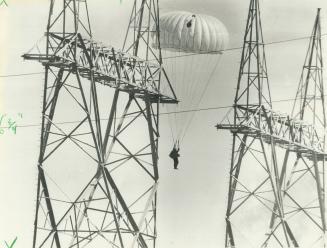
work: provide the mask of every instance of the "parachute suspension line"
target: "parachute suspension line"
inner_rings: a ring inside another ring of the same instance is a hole
[[[211,81],[212,81],[213,76],[217,70],[218,66],[219,67],[221,60],[222,57],[220,55],[217,61],[213,70],[212,70],[210,75],[207,81],[204,89],[201,94],[201,96],[196,105],[196,109],[199,106],[209,86]],[[189,122],[188,122],[187,126],[184,130],[184,131],[182,138],[179,140],[182,142],[195,116],[195,112],[193,112]]]
[[[180,142],[181,141],[177,140],[175,141],[174,142],[174,147],[179,150],[180,146]]]
[[[182,83],[181,81],[182,85],[185,85],[186,76],[188,65],[187,66],[184,62],[183,64],[183,68],[182,79]]]
[[[180,84],[178,75],[175,71],[174,76],[175,74],[175,86],[177,97],[179,101],[177,105],[175,106],[173,106],[173,110],[175,110],[174,117],[174,125],[175,135],[174,144],[178,138],[178,135],[176,131],[178,127],[178,123],[179,119],[178,118],[177,113],[176,113],[181,103],[181,94],[180,92],[181,84]],[[176,60],[178,59],[174,59],[173,61],[174,65],[174,69],[176,72]],[[181,54],[180,53],[179,51],[174,51],[174,52],[177,56]]]
[[[166,70],[167,68],[166,72],[171,83],[174,89],[176,89],[176,80],[173,73],[172,74],[173,68],[173,64],[171,63],[167,63],[166,59],[165,61],[164,59],[164,63]],[[174,131],[174,119],[175,117],[171,115],[168,115],[168,120],[171,134],[172,140],[174,140],[176,139],[173,129]],[[166,110],[167,111],[169,112],[170,111],[169,106],[169,104],[167,105],[168,104],[164,105]],[[165,56],[170,55],[171,55],[168,51],[164,50],[161,50],[164,52]]]
[[[199,103],[199,99],[202,92],[204,83],[207,79],[205,71],[211,72],[214,68],[214,66],[211,69],[210,65],[216,65],[215,64],[216,56],[209,55],[205,54],[200,54],[194,57],[190,63],[191,67],[187,65],[189,70],[187,70],[188,74],[183,76],[189,81],[184,85],[184,88],[181,94],[183,95],[184,104],[182,104],[182,111],[187,107],[195,108]],[[186,133],[185,129],[186,129],[191,121],[192,117],[191,113],[184,113],[185,118],[182,118],[182,122],[177,126],[179,127],[178,134],[178,139],[182,141],[183,137]],[[203,68],[203,64],[208,65],[209,70],[200,70],[198,69]]]
[[[185,97],[185,106],[188,106],[192,108],[194,107],[194,101],[195,99],[191,97],[195,90],[196,92],[197,88],[199,88],[198,80],[197,79],[198,75],[202,73],[198,70],[199,66],[199,63],[201,63],[201,55],[197,56],[194,56],[193,61],[192,59],[191,66],[192,64],[191,70],[188,76],[186,76],[188,81],[186,85]],[[184,130],[189,120],[190,116],[190,114],[185,114],[185,118],[183,118],[183,122],[180,126],[180,129],[178,134],[180,140],[181,138]]]
[[[195,86],[191,91],[190,100],[191,98],[193,103],[194,102],[196,103],[197,101],[196,95],[199,95],[200,88],[199,85],[202,85],[202,81],[206,80],[203,74],[203,71],[199,71],[197,74],[197,76],[195,78]],[[207,66],[209,67],[209,65],[213,64],[215,58],[213,56],[207,55],[199,55],[199,59],[196,61],[198,61],[197,66],[198,68],[203,62],[201,61],[205,61],[207,60],[203,60],[204,56],[207,56],[209,59],[209,61],[207,61]],[[214,69],[212,68],[210,68],[212,70],[205,70],[210,72]],[[194,106],[192,103],[192,108],[196,107],[196,104]]]
[[[176,80],[177,80],[176,76],[174,72],[174,60],[173,60],[169,62],[170,66],[170,75],[172,79],[172,84],[173,86],[178,99],[179,99],[179,95],[178,94]],[[176,114],[175,114],[171,116],[170,128],[173,134],[173,141],[177,140],[175,139],[177,138],[175,133],[174,130],[176,130]],[[172,110],[174,110],[174,106],[169,105],[168,107],[167,105],[167,109]],[[171,52],[172,54],[177,55],[176,53],[172,52]]]
[[[191,92],[191,88],[193,88],[194,81],[191,79],[193,79],[193,75],[196,70],[195,64],[194,60],[196,60],[196,56],[191,60],[189,59],[184,62],[183,69],[182,80],[183,78],[182,85],[184,86],[182,91],[181,94],[183,97],[183,102],[181,106],[182,107],[181,111],[184,111],[187,107],[191,107],[192,98],[190,100],[189,96]],[[180,118],[181,122],[179,126],[178,135],[178,139],[180,139],[181,134],[185,124],[185,120],[188,118],[188,114],[186,113]]]
[[[175,109],[174,118],[174,130],[177,130],[178,126],[178,122],[179,120],[176,111],[180,105],[181,104],[180,99],[181,99],[180,92],[181,85],[180,84],[178,81],[178,74],[176,72],[176,59],[173,60],[174,65],[173,68],[174,72],[173,74],[175,78],[174,79],[175,88],[177,92],[176,91],[178,100],[179,98],[179,103],[175,106],[173,106],[173,109]],[[178,135],[176,131],[175,135],[175,139],[178,139]],[[179,54],[178,52],[174,51],[173,53],[177,54],[175,55]]]
[[[179,105],[179,110],[183,111],[188,104],[189,99],[188,96],[188,91],[191,86],[193,82],[190,80],[192,77],[194,70],[194,58],[190,61],[192,62],[186,61],[183,66],[183,71],[181,85],[179,92],[180,96],[182,97],[180,107]],[[184,124],[185,118],[183,118],[188,116],[184,113],[182,117],[181,115],[178,120],[179,120],[177,134],[178,139],[180,138],[180,134],[182,130]]]
[[[169,123],[172,139],[175,140],[176,138],[173,130],[174,128],[174,121],[172,120],[174,117],[170,115],[169,114],[168,121],[169,119]]]
[[[179,75],[179,68],[180,70],[179,61],[176,59],[172,59],[164,62],[166,66],[165,67],[167,68],[166,72],[175,91],[177,96],[178,100],[182,99],[181,93],[183,85],[182,83],[181,85],[181,79],[183,79],[183,75]],[[169,112],[173,112],[174,114],[168,116],[169,123],[172,139],[174,143],[178,140],[178,134],[177,130],[179,126],[179,123],[180,119],[177,112],[178,108],[180,107],[183,102],[182,100],[179,104],[169,105],[171,104],[164,105],[168,113]],[[168,50],[163,50],[165,54],[165,55],[169,55],[169,57],[173,56],[174,57],[179,56],[181,55],[180,51]]]
[[[193,99],[190,98],[191,95],[193,91],[197,84],[196,77],[198,73],[196,73],[197,71],[198,66],[196,62],[199,62],[199,56],[194,56],[193,61],[192,59],[191,66],[192,64],[190,75],[187,79],[188,79],[188,83],[186,85],[186,90],[185,97],[187,100],[188,98],[190,102],[188,103],[191,103]],[[197,60],[194,62],[195,58]]]
[[[177,99],[180,101],[179,85],[178,78],[176,74],[176,59],[172,60],[170,62],[171,66],[172,65],[171,69],[172,75],[174,81],[173,83],[175,92],[177,96]],[[174,143],[177,138],[177,135],[175,130],[177,129],[177,114],[175,113],[171,116],[174,118],[172,118],[174,137]],[[175,105],[169,105],[170,109],[171,110],[176,112],[176,110],[180,102],[179,102]],[[178,56],[178,53],[175,51],[171,51],[171,53],[177,56]]]
[[[173,130],[173,125],[174,121],[173,119],[174,117],[170,115],[169,114],[168,118],[171,134],[173,140],[175,140],[175,136]],[[174,79],[171,74],[172,73],[169,73],[170,72],[172,71],[172,64],[170,63],[166,63],[167,67],[171,67],[169,69],[169,72],[167,71],[168,72],[166,72],[171,83],[175,90]],[[166,109],[166,111],[168,110],[169,112],[169,108],[168,106],[170,105],[164,105]],[[168,52],[165,51],[166,55]]]
[[[205,91],[207,86],[206,84],[211,81],[211,77],[205,77],[206,74],[204,70],[200,71],[196,68],[203,68],[202,63],[204,63],[210,68],[205,70],[212,73],[216,66],[217,56],[199,54],[198,56],[194,56],[197,62],[192,64],[196,67],[191,70],[197,73],[192,76],[192,83],[187,96],[186,95],[186,99],[189,99],[188,105],[192,108],[197,108],[202,98],[203,91]],[[179,134],[179,138],[182,142],[193,119],[195,113],[187,115],[183,124],[181,127],[181,130]],[[210,65],[214,65],[211,68]],[[201,86],[205,85],[205,87]]]
[[[196,67],[191,70],[194,72],[196,72],[194,76],[193,73],[191,79],[192,84],[190,86],[187,94],[186,99],[189,99],[188,106],[189,104],[191,108],[195,108],[197,100],[196,95],[199,95],[199,90],[203,87],[198,87],[202,85],[202,82],[200,80],[203,76],[203,72],[199,71],[198,68],[201,68],[202,60],[202,56],[204,55],[197,55],[199,56],[194,56],[196,59],[196,63],[192,63]],[[191,114],[189,114],[185,120],[181,128],[181,130],[179,134],[179,138],[182,142],[184,131],[185,133],[185,129],[188,125],[188,124],[191,120]],[[209,66],[212,62],[210,61],[206,61]]]
[[[193,56],[190,61],[186,64],[183,65],[187,68],[185,68],[185,75],[183,75],[185,83],[179,88],[179,93],[181,97],[181,101],[178,107],[178,110],[183,111],[185,110],[186,106],[188,106],[192,103],[192,99],[189,98],[190,94],[190,89],[197,83],[193,79],[196,72],[196,63],[197,56]],[[177,127],[178,128],[176,132],[177,134],[177,138],[180,140],[183,130],[187,121],[187,117],[188,119],[190,114],[186,113],[176,119],[178,120]]]
[[[205,71],[209,73],[209,77],[207,73],[203,73],[203,71],[201,71],[196,79],[197,81],[197,85],[203,85],[206,87],[196,88],[198,89],[192,91],[191,99],[194,99],[195,103],[192,107],[197,107],[199,104],[199,102],[203,93],[206,89],[208,82],[210,82],[212,75],[211,75],[214,71],[215,70],[220,57],[219,57],[215,55],[209,55],[201,54],[201,59],[198,61],[200,62],[199,66],[204,62],[202,61],[207,61],[207,68]]]
[[[178,90],[177,86],[178,86],[176,81],[177,81],[176,73],[175,72],[175,64],[174,66],[175,60],[172,60],[170,64],[171,64],[171,73],[174,83],[173,81],[174,88],[176,92],[177,96],[177,98],[179,98],[178,93],[177,89]],[[174,131],[176,128],[176,114],[174,114],[173,119]],[[178,54],[174,52],[173,52],[172,53],[176,55]],[[174,110],[174,106],[168,105],[171,106]],[[174,134],[174,135],[176,139],[176,134]]]
[[[199,62],[200,56],[195,56],[193,60],[192,61],[192,67],[190,75],[188,78],[188,81],[186,94],[185,94],[187,99],[189,99],[189,104],[192,105],[193,99],[190,98],[191,95],[194,89],[197,85],[197,81],[196,78],[199,73],[197,69],[198,67],[197,63]]]

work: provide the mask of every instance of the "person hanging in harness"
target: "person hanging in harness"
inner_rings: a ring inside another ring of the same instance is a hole
[[[180,157],[179,150],[180,152],[179,143],[178,141],[177,143],[175,143],[173,148],[169,155],[169,157],[173,159],[174,163],[174,169],[179,169],[177,168],[179,163],[179,162],[178,158]]]

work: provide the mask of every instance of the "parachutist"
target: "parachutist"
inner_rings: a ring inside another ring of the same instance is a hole
[[[179,145],[177,148],[176,144],[175,144],[172,150],[169,155],[171,159],[172,158],[174,162],[174,169],[178,169],[177,166],[178,168],[178,164],[179,162],[178,157],[180,157],[179,150],[180,150]]]

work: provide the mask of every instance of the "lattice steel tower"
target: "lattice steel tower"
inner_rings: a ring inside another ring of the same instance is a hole
[[[33,247],[54,247],[58,248],[79,247],[155,247],[157,234],[156,225],[157,218],[158,156],[159,120],[159,103],[173,104],[177,102],[174,92],[163,72],[160,49],[155,51],[151,49],[150,33],[154,32],[157,39],[159,35],[159,15],[158,0],[135,0],[133,6],[123,51],[93,40],[87,0],[51,0],[45,40],[44,51],[39,50],[39,45],[35,47],[36,52],[25,54],[24,59],[40,61],[45,69],[41,136],[38,167],[37,201],[34,228]]]
[[[318,10],[310,43],[295,101],[292,115],[282,114],[272,110],[272,104],[270,94],[260,16],[259,0],[251,0],[244,39],[242,55],[235,100],[233,116],[227,116],[228,123],[217,124],[217,128],[230,130],[233,135],[233,140],[226,219],[226,226],[225,247],[272,247],[325,247],[324,237],[326,232],[325,215],[325,178],[324,165],[327,154],[325,152],[325,129],[326,125],[324,103],[324,91],[323,86],[320,17],[320,10]]]

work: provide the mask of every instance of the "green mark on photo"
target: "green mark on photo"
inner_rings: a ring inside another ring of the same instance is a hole
[[[8,6],[7,2],[6,1],[8,0],[0,0],[0,6],[4,5],[7,6]]]
[[[6,248],[13,248],[15,243],[16,243],[17,239],[17,237],[16,237],[13,242],[12,242],[10,246],[9,246],[7,242],[5,240]]]

